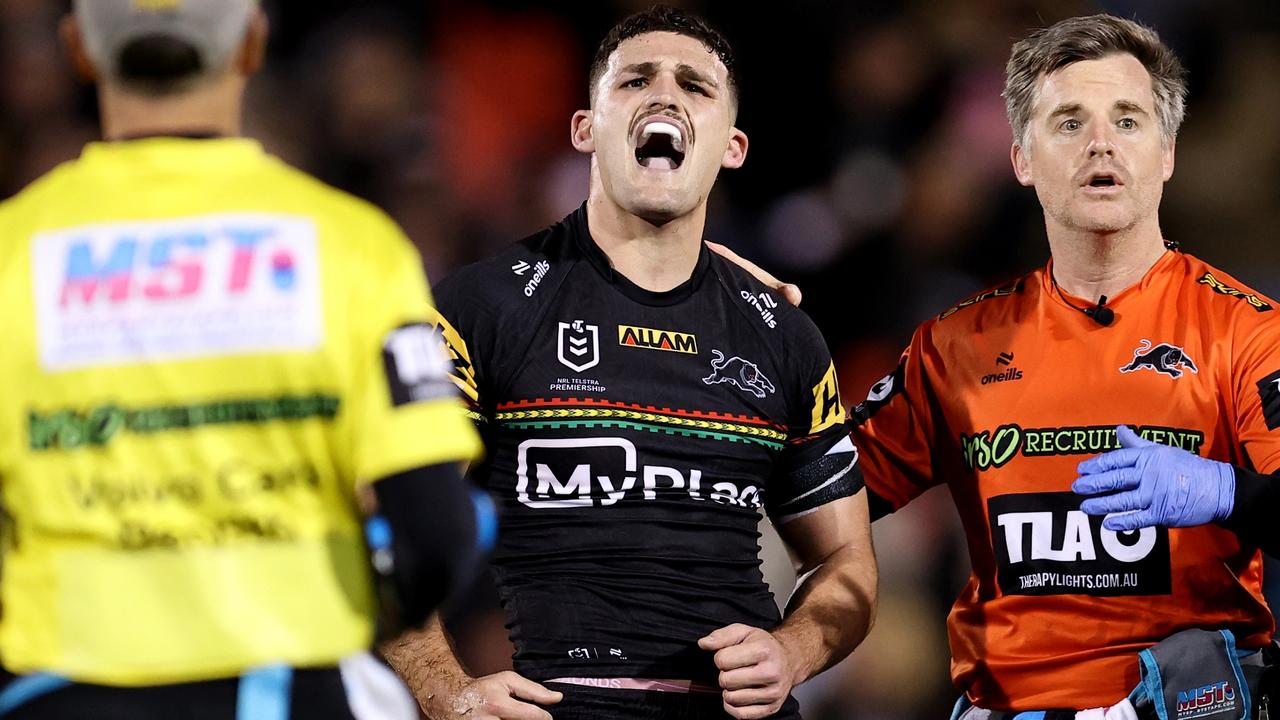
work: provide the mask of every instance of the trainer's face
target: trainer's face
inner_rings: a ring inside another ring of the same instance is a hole
[[[573,121],[573,143],[580,152],[594,153],[595,172],[606,196],[623,210],[658,225],[686,215],[704,205],[720,168],[738,168],[746,157],[747,139],[734,125],[736,106],[728,82],[728,71],[717,55],[696,39],[671,32],[654,32],[628,38],[613,52],[593,91],[592,109],[577,111]]]
[[[1163,143],[1155,109],[1151,77],[1141,63],[1130,54],[1115,54],[1100,59],[1076,62],[1040,79],[1028,132],[1027,147],[1014,146],[1012,155],[1015,172],[1023,185],[1034,186],[1049,224],[1068,230],[1111,232],[1124,230],[1156,217],[1164,183],[1171,177],[1174,167],[1174,143]]]

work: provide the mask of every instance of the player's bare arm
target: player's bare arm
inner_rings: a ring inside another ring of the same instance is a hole
[[[452,720],[456,718],[471,720],[550,720],[551,715],[539,706],[553,704],[561,700],[561,693],[550,690],[511,671],[505,671],[477,678],[469,676],[458,660],[438,615],[433,615],[422,629],[407,631],[399,637],[382,645],[380,651],[408,686],[424,714],[433,720]]]
[[[790,600],[783,623],[772,632],[739,624],[727,626],[699,640],[699,646],[715,653],[726,713],[744,720],[767,717],[779,709],[793,687],[809,679],[843,659],[867,636],[875,615],[878,576],[872,544],[866,491],[842,498],[778,526],[779,533],[796,560],[797,569],[803,580]]]

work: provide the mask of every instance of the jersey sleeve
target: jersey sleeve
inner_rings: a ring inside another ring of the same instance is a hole
[[[863,470],[869,490],[890,504],[895,511],[940,482],[934,473],[931,447],[934,434],[934,399],[927,362],[927,325],[916,330],[911,344],[903,353],[895,370],[871,386],[865,400],[854,409],[850,421],[853,440],[861,451]]]
[[[352,278],[363,304],[353,309],[357,326],[353,334],[360,354],[353,366],[358,369],[353,392],[356,471],[359,481],[367,482],[418,467],[449,462],[468,462],[480,456],[480,438],[466,417],[458,390],[450,378],[450,367],[419,255],[402,233],[388,221],[383,233],[392,236],[382,244],[369,246],[392,248],[370,267],[373,276]]]
[[[805,336],[788,347],[788,367],[801,368],[789,383],[787,439],[765,495],[765,509],[775,523],[781,524],[809,513],[834,500],[856,494],[863,486],[857,451],[849,437],[835,369],[825,342],[812,323],[807,323]]]
[[[483,423],[488,417],[487,405],[492,372],[490,368],[495,358],[495,343],[501,334],[494,321],[495,313],[485,302],[484,289],[476,286],[484,283],[470,267],[451,276],[437,286],[435,322],[439,328],[451,363],[451,378],[461,391],[467,404],[467,414],[474,422]]]
[[[1264,474],[1270,474],[1280,470],[1280,316],[1274,319],[1268,316],[1267,321],[1253,325],[1250,331],[1236,346],[1232,371],[1235,397],[1237,436],[1254,470]]]

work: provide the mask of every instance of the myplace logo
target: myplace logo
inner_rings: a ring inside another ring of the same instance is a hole
[[[640,464],[637,447],[629,439],[614,437],[592,437],[588,438],[543,438],[524,440],[517,449],[516,498],[524,506],[535,509],[600,507],[610,507],[625,499],[653,501],[661,494],[670,498],[673,494],[697,502],[709,502],[741,508],[759,508],[763,501],[762,491],[754,485],[739,487],[736,483],[723,481],[705,483],[700,469],[683,470],[668,466]]]

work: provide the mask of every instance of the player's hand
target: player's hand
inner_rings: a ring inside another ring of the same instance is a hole
[[[762,283],[780,293],[786,301],[795,306],[799,306],[802,299],[802,293],[797,285],[783,282],[757,265],[743,258],[726,246],[708,241],[707,246],[731,262],[741,267]]]
[[[552,705],[562,700],[562,693],[551,690],[512,671],[504,671],[476,679],[464,686],[450,701],[451,717],[469,720],[551,720],[552,716],[538,705]]]
[[[1235,470],[1228,464],[1202,458],[1182,449],[1161,445],[1142,438],[1124,425],[1117,428],[1121,448],[1082,462],[1078,468],[1080,475],[1071,487],[1077,494],[1093,496],[1082,503],[1081,510],[1092,515],[1120,514],[1105,518],[1102,526],[1111,531],[1129,531],[1151,526],[1190,527],[1225,519],[1231,514],[1234,504]]]
[[[776,713],[787,699],[794,683],[790,659],[783,645],[770,632],[741,624],[733,624],[715,631],[699,640],[698,647],[715,653],[714,660],[720,672],[719,677],[724,709],[730,716],[743,720],[765,718]]]

